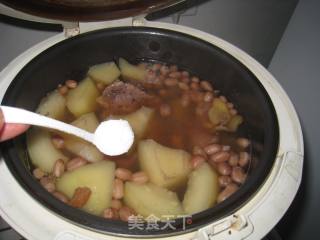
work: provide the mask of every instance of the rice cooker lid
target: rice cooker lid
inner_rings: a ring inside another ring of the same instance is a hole
[[[166,8],[184,1],[185,0],[0,0],[0,3],[17,11],[43,18],[57,21],[78,22],[110,20],[149,14],[158,10]]]

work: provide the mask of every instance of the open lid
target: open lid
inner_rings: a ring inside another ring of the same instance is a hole
[[[48,19],[63,21],[79,22],[80,21],[93,21],[117,19],[136,16],[138,15],[147,14],[162,9],[178,3],[185,0],[0,0],[0,3],[18,11],[26,13],[35,16]]]

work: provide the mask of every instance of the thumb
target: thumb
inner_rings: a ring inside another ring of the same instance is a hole
[[[0,142],[3,141],[10,139],[26,131],[29,127],[29,125],[21,124],[15,124],[5,123],[5,121],[3,113],[0,107]]]
[[[0,131],[3,127],[4,123],[4,118],[3,113],[1,107],[0,110]]]

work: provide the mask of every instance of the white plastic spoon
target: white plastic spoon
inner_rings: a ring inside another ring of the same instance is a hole
[[[123,120],[108,120],[101,123],[93,134],[84,130],[63,122],[28,111],[23,109],[12,107],[5,106],[1,106],[4,117],[5,123],[13,123],[33,125],[54,129],[70,134],[74,135],[94,144],[102,153],[112,156],[120,155],[127,152],[130,148],[133,143],[134,139],[134,135],[132,129],[127,121]]]

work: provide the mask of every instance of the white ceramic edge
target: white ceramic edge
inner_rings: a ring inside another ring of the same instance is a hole
[[[244,239],[258,239],[268,233],[283,215],[293,200],[301,181],[303,158],[303,139],[299,121],[293,106],[288,97],[279,84],[265,68],[252,58],[241,50],[225,41],[207,33],[187,27],[171,24],[155,22],[144,22],[145,26],[168,29],[189,34],[209,42],[228,52],[249,68],[258,78],[270,96],[277,112],[280,130],[280,142],[277,160],[272,172],[258,194],[235,214],[245,216],[247,223],[246,227],[239,231],[232,231],[232,235],[227,235],[226,230],[216,234],[214,239],[237,239],[241,234]],[[118,240],[124,238],[105,235],[84,229],[64,220],[39,204],[24,191],[10,173],[3,159],[0,163],[0,174],[2,178],[2,186],[0,190],[0,212],[2,217],[15,229],[22,235],[28,239],[40,240],[47,239],[98,239]],[[2,99],[5,91],[14,77],[25,64],[42,51],[60,41],[64,40],[64,34],[62,33],[36,45],[12,61],[0,74],[0,98]],[[195,236],[195,232],[177,236],[168,237],[163,239],[190,239]],[[229,217],[216,222],[204,228],[213,233],[217,224],[222,223]],[[294,153],[289,162],[283,155],[287,152]],[[276,198],[274,193],[281,193],[281,198]],[[287,188],[286,184],[290,184],[291,188]]]

